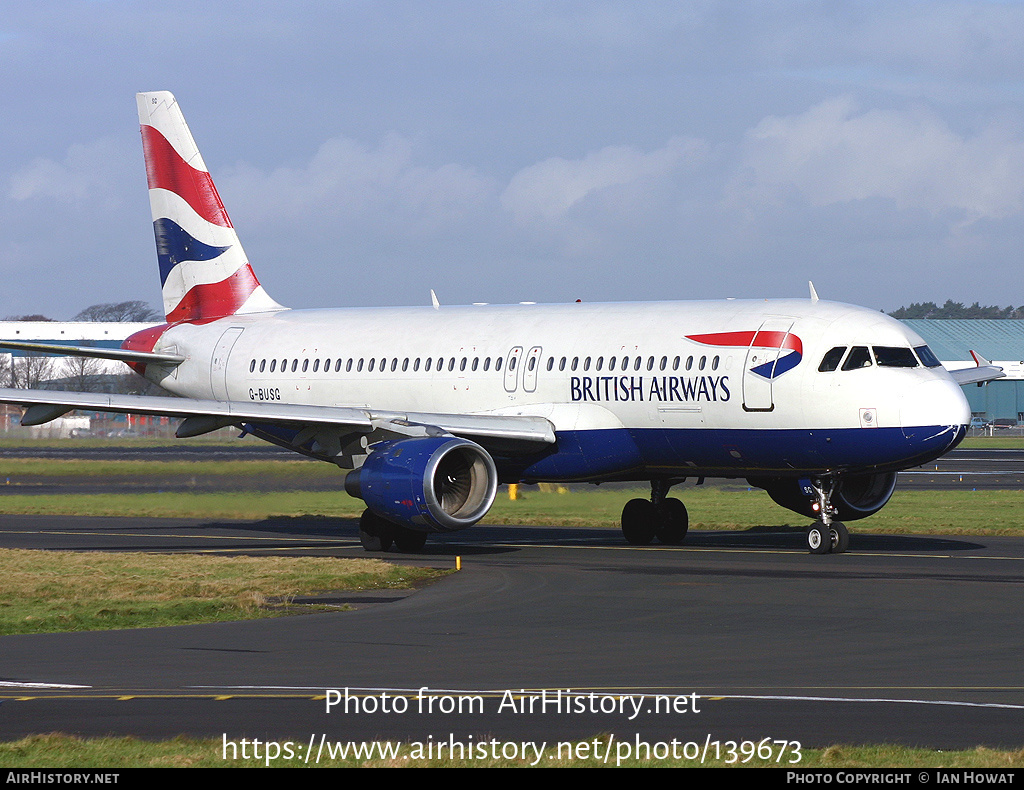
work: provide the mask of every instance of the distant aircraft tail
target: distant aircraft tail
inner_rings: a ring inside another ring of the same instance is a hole
[[[174,96],[169,91],[138,93],[137,98],[161,280],[165,315],[168,322],[217,318],[231,315],[264,312],[285,309],[272,299],[258,282]]]

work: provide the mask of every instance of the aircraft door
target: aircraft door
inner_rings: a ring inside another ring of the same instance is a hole
[[[520,362],[523,355],[523,347],[518,346],[511,349],[508,354],[505,362],[504,387],[507,392],[515,392],[518,387]]]
[[[770,411],[774,410],[773,391],[773,382],[775,374],[775,366],[794,322],[792,318],[766,318],[755,334],[748,349],[744,367],[743,382],[743,408],[747,411]]]
[[[537,376],[540,365],[541,354],[542,350],[538,345],[530,349],[524,362],[523,379],[523,387],[524,391],[533,393],[536,389],[537,383]]]
[[[214,400],[228,400],[227,387],[227,365],[231,350],[233,346],[243,331],[243,327],[231,327],[222,334],[215,348],[211,363],[211,383]]]

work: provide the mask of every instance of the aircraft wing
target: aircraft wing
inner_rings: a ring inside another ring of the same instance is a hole
[[[976,363],[976,367],[949,371],[956,382],[961,385],[976,383],[979,384],[1007,376],[1002,367],[994,365],[988,360],[972,350],[970,352]]]
[[[551,422],[541,417],[401,412],[344,407],[315,406],[294,404],[203,400],[162,396],[145,396],[0,388],[0,403],[17,404],[27,408],[21,422],[26,426],[43,424],[75,409],[184,418],[178,430],[178,437],[197,435],[223,427],[253,423],[307,429],[334,427],[349,433],[370,433],[377,431],[410,436],[418,436],[447,433],[477,441],[486,446],[493,443],[532,446],[538,448],[556,441]]]

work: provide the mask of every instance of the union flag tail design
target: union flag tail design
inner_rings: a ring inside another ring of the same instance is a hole
[[[169,323],[218,318],[231,315],[264,312],[284,309],[272,299],[258,282],[174,96],[168,92],[137,93],[137,98],[166,318]]]

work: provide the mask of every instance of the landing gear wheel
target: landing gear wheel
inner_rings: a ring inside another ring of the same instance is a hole
[[[628,543],[635,545],[647,545],[654,539],[657,522],[657,514],[653,505],[649,500],[637,498],[629,501],[623,508],[621,519],[622,532]]]
[[[661,501],[661,507],[657,509],[658,521],[656,533],[659,542],[669,545],[677,545],[683,542],[688,530],[688,514],[684,504],[677,498],[667,498]]]
[[[427,539],[427,533],[396,525],[392,526],[392,533],[395,547],[402,553],[415,553],[422,550]]]
[[[811,554],[825,554],[830,552],[831,548],[831,542],[829,529],[819,522],[808,527],[806,534],[806,543]]]
[[[830,526],[831,548],[831,554],[843,553],[848,550],[849,542],[849,533],[843,522],[833,521]]]
[[[360,541],[365,551],[377,552],[386,551],[392,546],[392,526],[390,522],[378,516],[367,508],[360,517],[359,533]]]

